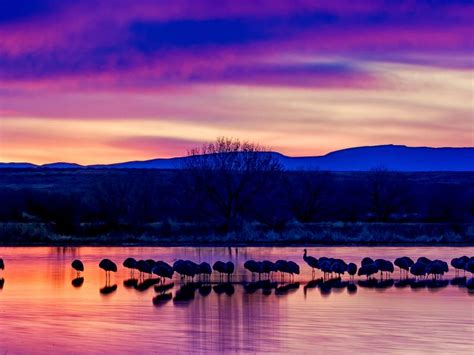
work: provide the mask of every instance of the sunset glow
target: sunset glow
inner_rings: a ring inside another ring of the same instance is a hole
[[[359,4],[349,1],[270,1],[225,3],[178,1],[157,4],[153,1],[130,2],[121,0],[112,3],[105,1],[82,1],[76,4],[53,1],[32,1],[29,7],[0,5],[0,161],[26,161],[37,163],[68,161],[84,164],[105,163],[184,155],[189,148],[222,135],[255,141],[288,155],[317,155],[345,147],[394,143],[416,146],[473,146],[472,58],[473,42],[472,20],[474,13],[472,3],[461,1],[440,2],[418,1],[399,5],[376,1]]]

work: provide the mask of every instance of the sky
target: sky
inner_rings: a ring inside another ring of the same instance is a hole
[[[137,1],[119,0],[5,0],[0,2],[0,161],[44,163],[62,161],[86,164],[119,162],[186,155],[187,150],[222,135],[255,142],[288,155],[318,155],[347,147],[386,144],[403,144],[413,146],[474,146],[473,128],[474,6],[472,1],[441,0],[369,1],[244,0],[240,1],[210,0]]]

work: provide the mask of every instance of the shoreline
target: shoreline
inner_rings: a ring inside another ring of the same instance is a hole
[[[42,246],[65,247],[81,246],[168,247],[294,247],[303,246],[326,247],[366,247],[375,246],[390,247],[404,246],[465,247],[474,246],[474,223],[451,224],[441,223],[432,224],[428,223],[339,223],[289,224],[277,231],[258,224],[247,224],[231,232],[221,233],[211,226],[196,224],[185,224],[173,223],[167,227],[162,223],[134,226],[123,226],[114,230],[94,230],[95,225],[81,225],[81,231],[64,234],[57,233],[54,224],[40,223],[10,223],[0,223],[0,246]]]
[[[329,248],[336,247],[349,247],[353,248],[366,247],[385,247],[389,248],[396,247],[428,247],[432,248],[441,247],[474,247],[474,243],[441,243],[434,245],[431,243],[346,243],[320,244],[322,243],[183,243],[118,243],[114,244],[106,243],[96,243],[18,243],[14,244],[4,243],[0,243],[0,248],[7,247],[17,248],[26,247],[30,248],[37,247],[101,247],[105,248],[110,247],[144,247],[148,248],[183,247],[224,248],[231,247],[252,248],[250,247],[263,248],[311,247]]]

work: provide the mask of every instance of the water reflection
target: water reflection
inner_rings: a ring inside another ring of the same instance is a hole
[[[100,293],[103,295],[108,295],[114,293],[117,289],[118,288],[116,284],[112,285],[105,285],[104,287],[100,288]]]
[[[163,293],[156,296],[152,299],[153,306],[160,307],[164,305],[173,298],[171,291],[170,293]]]
[[[0,281],[0,290],[3,289],[5,283],[5,279],[3,278],[1,278]]]
[[[381,353],[422,353],[430,349],[430,353],[469,353],[474,346],[472,338],[472,298],[468,297],[474,282],[471,277],[456,277],[454,270],[440,280],[405,278],[396,277],[379,280],[367,280],[358,277],[324,278],[318,271],[314,276],[302,260],[302,248],[165,248],[0,248],[0,255],[8,258],[8,267],[3,273],[9,284],[0,293],[0,312],[2,316],[2,330],[0,334],[0,352],[24,353],[34,348],[36,353],[50,353],[52,348],[67,349],[71,352],[137,352],[196,353],[234,352],[253,353],[311,353],[317,351],[333,351],[339,353],[356,352],[368,353],[376,349]],[[163,260],[172,264],[177,258],[212,263],[217,260],[232,260],[236,268],[233,282],[220,282],[217,274],[200,282],[181,283],[179,276],[168,282],[147,276],[140,280],[130,276],[130,271],[122,267],[122,261],[130,256],[140,259]],[[455,256],[474,253],[474,248],[312,248],[311,255],[325,255],[359,263],[363,256],[372,255],[393,260],[400,255],[408,255],[415,259],[420,255],[447,260]],[[265,280],[251,282],[251,273],[242,268],[244,261],[252,258],[258,260],[292,260],[300,264],[301,272],[293,282],[281,282],[278,273]],[[105,256],[120,265],[111,282],[97,265]],[[76,275],[70,264],[77,257],[85,263],[84,281],[75,289]],[[144,340],[142,334],[160,334]]]
[[[229,296],[231,296],[235,293],[235,289],[233,285],[230,283],[220,283],[222,284],[215,285],[213,288],[214,292],[219,295],[221,294],[225,294]]]
[[[84,277],[78,277],[74,279],[71,282],[72,286],[78,288],[79,288],[83,285],[84,281]]]

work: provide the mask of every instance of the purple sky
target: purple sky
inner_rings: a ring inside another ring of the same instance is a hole
[[[289,155],[309,155],[357,145],[396,144],[442,146],[473,146],[473,29],[474,7],[472,1],[221,1],[91,1],[7,0],[0,3],[0,161],[103,163],[187,154],[187,149],[221,135],[255,141]]]

